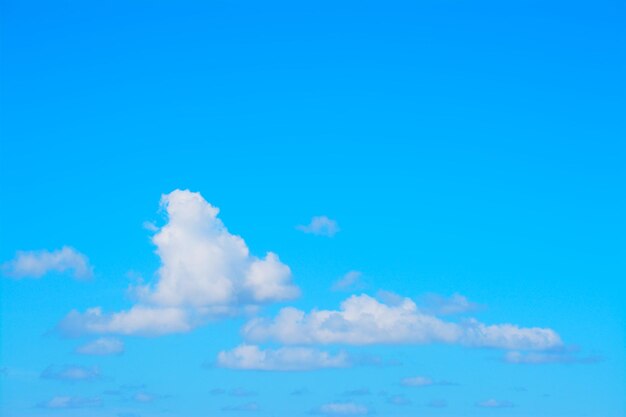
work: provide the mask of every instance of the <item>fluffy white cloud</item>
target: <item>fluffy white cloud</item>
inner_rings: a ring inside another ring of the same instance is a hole
[[[229,232],[218,217],[219,209],[208,203],[200,194],[188,191],[176,190],[161,198],[161,207],[166,210],[169,222],[152,238],[162,263],[158,273],[159,279],[154,288],[146,288],[143,294],[144,300],[163,306],[226,306],[235,303],[261,303],[294,299],[299,295],[299,290],[291,283],[291,272],[288,266],[281,263],[277,255],[269,251],[263,260],[250,255],[249,250],[242,238]]]
[[[523,328],[510,324],[487,325],[472,319],[467,319],[460,322],[449,322],[432,315],[421,312],[413,301],[408,298],[395,299],[391,306],[367,295],[350,296],[342,303],[339,310],[314,310],[309,313],[290,307],[281,309],[274,319],[254,318],[243,327],[243,336],[251,342],[276,341],[286,344],[350,344],[354,345],[408,343],[422,344],[435,342],[478,347],[486,347],[510,349],[547,349],[562,345],[560,337],[553,330],[545,328]]]
[[[326,216],[314,216],[308,225],[300,225],[295,228],[305,233],[314,234],[323,236],[332,237],[340,230],[336,222]]]
[[[323,368],[338,368],[345,367],[350,365],[348,356],[343,352],[333,356],[330,353],[311,348],[297,347],[284,347],[277,349],[269,349],[263,350],[255,345],[249,345],[243,344],[230,351],[223,351],[218,354],[217,363],[219,367],[247,370],[284,371],[299,371]]]
[[[261,304],[294,299],[301,293],[292,282],[290,268],[281,262],[276,254],[269,252],[262,259],[253,256],[242,238],[229,232],[218,217],[219,209],[208,203],[200,194],[184,190],[176,190],[161,197],[161,208],[166,212],[168,222],[155,233],[153,239],[161,264],[154,285],[139,286],[133,290],[139,302],[129,310],[105,315],[100,308],[89,309],[84,315],[73,310],[58,327],[69,334],[92,333],[109,333],[154,335],[188,331],[210,317],[229,315],[254,309]]]
[[[56,272],[61,273],[70,272],[73,277],[77,279],[90,279],[93,275],[93,269],[90,265],[87,257],[83,254],[70,247],[66,247],[53,251],[42,250],[38,251],[18,251],[14,259],[3,264],[2,269],[3,273],[7,276],[15,278],[39,278],[51,272]]]
[[[362,273],[358,271],[350,271],[347,273],[333,284],[332,289],[334,291],[343,291],[359,289],[363,289],[363,284],[361,280]]]
[[[93,341],[78,347],[76,350],[77,353],[85,355],[97,355],[101,356],[108,355],[118,355],[124,352],[124,345],[122,341],[118,339],[112,338],[100,338]]]
[[[329,403],[322,405],[315,411],[320,414],[329,415],[342,415],[346,416],[361,415],[366,415],[370,412],[366,406],[355,403],[349,402],[343,403],[335,402],[333,403]]]

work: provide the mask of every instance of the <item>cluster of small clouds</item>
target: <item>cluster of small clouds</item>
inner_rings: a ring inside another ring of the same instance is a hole
[[[160,263],[155,282],[150,284],[139,283],[131,289],[136,302],[127,310],[107,313],[99,306],[81,312],[73,310],[58,324],[58,330],[65,335],[157,335],[188,332],[211,319],[247,313],[256,313],[261,305],[292,300],[300,296],[300,289],[293,283],[291,270],[274,252],[268,252],[262,257],[253,256],[242,237],[230,233],[218,217],[219,209],[208,203],[200,194],[184,190],[176,190],[161,197],[161,206],[167,216],[167,223],[161,227],[148,224]],[[272,318],[256,317],[249,320],[241,330],[244,343],[232,349],[219,351],[215,365],[222,368],[263,371],[303,371],[354,366],[360,362],[343,351],[334,352],[317,349],[318,345],[430,344],[435,343],[509,350],[504,356],[504,362],[530,364],[592,362],[599,358],[582,358],[564,348],[560,336],[551,328],[523,327],[512,324],[486,324],[472,318],[447,317],[475,311],[481,307],[458,293],[448,297],[428,293],[420,302],[388,292],[382,292],[376,297],[365,294],[348,296],[335,310],[315,309],[307,312],[293,307],[284,307]],[[78,280],[93,277],[93,269],[85,255],[68,246],[55,251],[18,252],[14,259],[2,265],[3,274],[15,278],[39,278],[50,272],[68,273]],[[62,367],[49,367],[40,374],[41,378],[65,381],[91,381],[101,378],[100,369],[70,365]],[[100,337],[76,348],[76,353],[83,355],[121,355],[124,351],[124,343],[115,337]],[[332,416],[355,416],[371,414],[371,407],[353,402],[331,402],[312,409],[311,413]],[[94,407],[101,405],[101,398],[57,396],[38,404],[41,408],[54,409]],[[330,237],[339,231],[337,223],[325,216],[317,216],[307,225],[296,226],[301,232]],[[363,289],[362,272],[352,270],[333,283],[332,291],[353,291]],[[423,387],[453,384],[423,376],[413,376],[400,380],[403,387]],[[248,397],[256,394],[241,388],[213,389],[210,394],[234,397]],[[142,391],[134,391],[127,399],[140,403],[150,403],[161,396]],[[482,408],[505,408],[515,406],[511,402],[489,399],[474,404]],[[410,405],[413,401],[403,394],[385,395],[386,403],[398,406]],[[255,401],[224,407],[222,411],[257,411],[260,407]],[[372,395],[367,387],[344,392],[348,397]],[[427,406],[437,408],[447,407],[446,400],[432,400]],[[280,347],[262,348],[261,343],[278,343]]]
[[[292,281],[291,270],[271,251],[261,258],[251,255],[243,239],[229,232],[218,217],[219,209],[208,203],[200,194],[184,190],[176,190],[161,197],[161,206],[167,215],[167,224],[155,230],[152,239],[161,262],[156,281],[153,285],[138,284],[132,291],[138,301],[130,309],[106,314],[101,307],[93,307],[83,312],[71,311],[57,327],[65,335],[101,334],[148,335],[187,332],[211,318],[245,312],[254,312],[262,304],[291,300],[299,296],[300,290]],[[292,307],[283,308],[274,319],[254,318],[245,325],[242,332],[246,341],[254,343],[273,341],[288,345],[336,344],[355,345],[409,343],[442,343],[513,350],[544,350],[562,346],[561,338],[551,328],[525,328],[510,324],[487,325],[476,320],[446,321],[438,316],[471,311],[478,307],[459,294],[446,298],[430,294],[419,308],[413,300],[390,293],[382,293],[378,299],[365,294],[352,296],[342,302],[338,310],[314,310],[308,313]],[[247,344],[230,351],[220,352],[218,365],[242,369],[304,369],[347,366],[346,355],[332,356],[325,352],[301,348],[266,350]],[[62,271],[72,269],[76,276],[86,276],[92,273],[85,256],[68,247],[55,252],[24,252],[4,266],[14,275],[41,275],[51,269]],[[114,339],[100,339],[77,349],[82,354],[115,354],[123,351],[123,343]],[[331,236],[339,230],[335,222],[324,216],[313,217],[310,225],[298,227],[305,232]],[[335,290],[348,289],[360,284],[361,272],[351,271],[333,285]],[[523,361],[519,356],[506,356],[509,361]],[[538,355],[524,360],[540,361]]]
[[[78,280],[89,279],[93,277],[93,268],[89,263],[88,258],[83,254],[70,247],[65,246],[60,249],[52,251],[45,250],[33,251],[18,251],[14,259],[4,263],[1,267],[3,274],[6,276],[18,279],[27,278],[40,278],[52,272],[63,273],[68,273]]]

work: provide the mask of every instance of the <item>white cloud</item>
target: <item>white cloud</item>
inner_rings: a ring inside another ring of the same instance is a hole
[[[314,216],[308,225],[302,225],[296,226],[297,229],[305,233],[313,234],[322,236],[333,237],[339,230],[337,223],[333,220],[325,216]]]
[[[90,368],[79,366],[66,366],[61,368],[49,367],[41,373],[41,378],[46,379],[51,379],[75,382],[78,381],[92,381],[100,378],[100,372],[98,368],[94,367]]]
[[[329,403],[322,405],[315,411],[320,414],[331,415],[353,416],[354,415],[367,415],[369,411],[366,406],[355,403],[350,402],[342,403],[334,402],[336,403]]]
[[[290,300],[299,296],[300,291],[292,282],[290,268],[281,262],[276,254],[268,252],[263,259],[253,256],[242,238],[229,232],[218,217],[219,209],[211,205],[198,193],[176,190],[161,197],[161,206],[167,214],[167,223],[156,232],[152,239],[161,262],[155,285],[139,285],[133,290],[139,302],[129,310],[106,315],[100,308],[93,308],[82,314],[75,311],[69,314],[59,328],[73,334],[90,333],[110,333],[156,335],[168,333],[189,331],[210,317],[230,315],[255,309],[260,304]]]
[[[332,289],[334,291],[344,291],[358,289],[363,289],[363,284],[361,281],[362,273],[358,271],[350,271],[347,273],[333,284]]]
[[[171,333],[183,333],[192,329],[191,320],[186,311],[178,308],[158,308],[139,306],[134,306],[130,310],[105,315],[99,307],[89,309],[83,314],[75,310],[70,312],[62,321],[58,327],[62,333],[71,336],[75,336],[83,334],[114,334],[156,336]]]
[[[404,378],[401,382],[401,384],[405,386],[418,387],[429,386],[434,384],[433,380],[429,378],[421,376],[418,376],[414,377]]]
[[[162,306],[226,306],[243,302],[260,303],[295,299],[299,294],[299,290],[291,282],[291,273],[289,267],[281,263],[277,255],[269,251],[263,259],[250,255],[249,250],[242,238],[229,232],[218,217],[219,209],[208,203],[200,194],[187,191],[176,190],[162,197],[161,204],[168,214],[168,223],[153,237],[162,265],[158,272],[159,279],[154,288],[147,288],[143,295],[145,300]]]
[[[97,407],[101,405],[101,400],[98,398],[72,397],[70,396],[56,396],[48,400],[40,403],[38,406],[42,408],[55,409],[83,408],[88,407]]]
[[[243,336],[251,342],[276,341],[286,344],[349,344],[354,345],[411,343],[420,344],[437,342],[477,347],[486,347],[510,349],[546,349],[562,345],[561,340],[557,333],[547,328],[523,328],[510,324],[487,325],[472,319],[467,319],[457,323],[445,321],[435,316],[420,312],[415,303],[408,298],[404,298],[399,302],[389,305],[367,295],[351,296],[342,303],[339,310],[314,310],[309,313],[290,307],[283,308],[274,319],[254,318],[243,327]]]
[[[58,250],[52,251],[43,250],[37,251],[18,251],[14,259],[3,264],[2,269],[3,273],[7,276],[19,279],[22,278],[39,278],[51,272],[63,273],[68,272],[76,279],[90,279],[93,275],[93,269],[90,265],[87,257],[83,254],[70,247],[66,246]]]
[[[124,352],[124,345],[122,341],[118,339],[112,338],[100,338],[93,341],[78,347],[76,350],[77,353],[85,355],[97,355],[101,356],[108,355],[118,355]]]
[[[493,399],[489,399],[484,401],[478,402],[476,404],[477,407],[486,408],[509,408],[514,406],[514,404],[508,401],[504,401]]]
[[[224,368],[229,368],[247,370],[282,371],[299,371],[324,368],[338,368],[345,367],[350,365],[348,356],[343,352],[336,355],[310,348],[298,347],[284,347],[277,349],[269,349],[263,350],[255,345],[248,345],[244,344],[239,346],[232,350],[228,351],[222,351],[218,354],[217,365]]]

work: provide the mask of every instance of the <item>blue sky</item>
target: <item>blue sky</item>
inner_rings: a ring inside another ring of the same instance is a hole
[[[226,2],[2,1],[0,152],[0,291],[0,414],[13,417],[88,416],[380,416],[623,416],[626,411],[625,311],[625,55],[624,3],[617,1]]]

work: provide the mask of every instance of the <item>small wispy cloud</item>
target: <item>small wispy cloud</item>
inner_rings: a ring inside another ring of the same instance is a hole
[[[240,387],[235,387],[237,388],[232,388],[228,390],[220,388],[215,388],[210,391],[211,395],[227,395],[233,397],[248,397],[257,395],[257,392],[253,391]]]
[[[91,381],[99,379],[101,376],[99,369],[96,367],[86,367],[70,365],[60,367],[55,367],[51,366],[44,370],[41,375],[41,378],[46,379],[50,379],[74,382],[81,381]]]
[[[421,376],[417,376],[413,377],[409,377],[402,379],[401,383],[403,386],[414,387],[422,387],[434,385],[435,383],[433,380],[427,377]]]
[[[460,314],[475,311],[481,309],[480,305],[470,301],[464,296],[456,293],[448,297],[432,293],[428,293],[421,297],[419,301],[419,306],[420,310],[426,313],[436,315],[449,315]]]
[[[475,404],[477,407],[484,408],[510,408],[515,407],[513,403],[509,401],[498,400],[494,399],[489,399],[487,400],[478,402]]]
[[[413,377],[408,377],[401,380],[401,385],[408,387],[415,387],[438,386],[457,386],[457,383],[445,380],[434,380],[428,377],[422,376],[415,376]]]
[[[387,403],[400,406],[403,406],[412,404],[412,401],[404,395],[400,394],[398,395],[392,395],[387,398]]]
[[[347,354],[341,352],[335,355],[312,348],[296,347],[285,347],[277,349],[261,349],[255,345],[244,345],[239,346],[232,350],[228,351],[222,351],[218,354],[217,363],[218,367],[245,370],[284,371],[299,371],[324,368],[340,368],[349,366],[350,364]]]
[[[132,400],[138,403],[151,403],[157,400],[157,399],[164,398],[164,396],[163,395],[155,394],[143,391],[139,391],[139,392],[134,393],[131,397]]]
[[[332,237],[339,231],[339,228],[336,221],[331,219],[326,216],[314,216],[308,225],[299,225],[295,228],[305,233],[323,236]]]
[[[38,408],[55,409],[68,409],[79,408],[98,407],[102,405],[101,399],[96,397],[91,398],[85,397],[59,396],[55,396],[48,400],[42,402],[38,404]]]
[[[353,416],[366,415],[369,413],[369,409],[363,405],[351,402],[334,402],[330,403],[324,404],[313,410],[312,411],[313,414],[319,414],[333,416]]]
[[[124,353],[124,345],[122,341],[118,339],[112,338],[100,338],[93,341],[80,346],[76,350],[76,352],[83,355],[95,355],[99,356],[112,355],[118,355]]]
[[[66,246],[60,249],[52,251],[45,250],[33,251],[18,251],[14,259],[2,264],[1,269],[4,275],[15,279],[30,278],[40,278],[51,272],[63,273],[68,272],[76,279],[80,280],[93,278],[93,269],[85,255],[68,246]]]
[[[142,225],[144,229],[149,230],[147,231],[155,232],[159,230],[159,228],[154,222],[148,221],[144,221]]]
[[[557,350],[555,351],[531,352],[513,351],[507,352],[504,356],[504,361],[508,363],[517,364],[533,364],[537,365],[542,364],[590,364],[602,361],[602,357],[598,356],[580,356],[576,350]]]
[[[333,283],[332,288],[333,291],[347,291],[362,290],[365,286],[362,280],[362,273],[359,271],[353,271],[348,272],[335,282]]]

